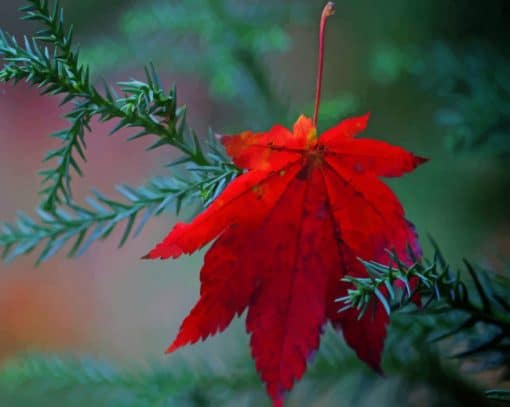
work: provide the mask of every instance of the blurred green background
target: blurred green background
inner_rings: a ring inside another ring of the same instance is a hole
[[[509,30],[510,3],[506,0],[470,1],[338,0],[337,13],[328,25],[323,100],[319,127],[324,130],[348,115],[372,113],[366,136],[388,140],[432,160],[413,174],[390,181],[423,239],[425,253],[430,252],[426,236],[432,234],[452,264],[459,264],[463,256],[493,267],[501,256],[510,256],[510,91]],[[290,126],[300,113],[312,115],[316,67],[318,17],[324,1],[314,1],[144,0],[79,1],[63,0],[67,21],[74,24],[83,62],[89,63],[95,79],[104,78],[109,82],[142,76],[144,64],[153,61],[166,86],[176,83],[181,103],[188,105],[189,123],[201,135],[210,127],[224,135],[246,129],[263,130],[278,122]],[[132,368],[146,368],[152,364],[179,365],[162,354],[198,295],[198,274],[202,259],[200,254],[177,261],[143,263],[138,258],[168,231],[176,219],[169,216],[150,222],[143,235],[117,251],[114,240],[93,247],[77,261],[57,256],[36,270],[30,257],[8,265],[0,263],[0,361],[28,351],[86,354]],[[65,126],[58,98],[40,97],[36,88],[0,84],[0,219],[13,219],[17,210],[32,212],[38,202],[37,192],[40,180],[36,174],[45,151],[56,144],[46,135]],[[88,163],[84,179],[76,180],[77,199],[85,197],[93,186],[113,194],[113,185],[122,181],[135,186],[154,174],[169,174],[163,166],[176,151],[162,149],[145,154],[146,141],[125,142],[125,136],[106,137],[113,124],[95,124],[88,138]],[[176,359],[226,361],[246,353],[248,339],[239,320],[229,330],[205,343],[182,350]],[[31,34],[35,26],[19,20],[21,0],[0,2],[0,26],[14,35]],[[295,405],[301,405],[297,396],[293,398]]]

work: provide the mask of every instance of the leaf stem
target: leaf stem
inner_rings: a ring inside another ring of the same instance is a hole
[[[316,90],[315,107],[313,119],[313,124],[316,128],[317,124],[321,93],[322,80],[323,72],[324,50],[324,41],[326,25],[327,19],[335,13],[335,2],[329,1],[324,8],[321,17],[320,25],[319,44],[319,51],[318,64],[317,79]]]

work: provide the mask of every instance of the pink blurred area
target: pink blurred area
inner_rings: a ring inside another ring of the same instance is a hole
[[[173,222],[172,216],[163,216],[160,221],[150,221],[143,234],[119,250],[120,229],[107,241],[95,245],[80,259],[65,259],[65,249],[41,266],[35,269],[36,254],[21,258],[10,264],[0,263],[0,360],[22,352],[33,351],[78,352],[118,360],[133,360],[161,357],[186,308],[190,306],[195,296],[195,273],[189,273],[187,278],[168,270],[198,269],[199,259],[188,259],[172,264],[142,262],[139,257],[169,230]],[[59,107],[60,97],[39,96],[39,90],[21,83],[16,86],[0,84],[0,187],[3,192],[0,198],[0,220],[15,220],[16,211],[21,210],[33,215],[38,203],[41,178],[35,173],[49,163],[40,163],[46,151],[58,145],[58,140],[48,137],[51,133],[66,127],[67,123],[63,116],[69,107]],[[122,131],[111,137],[107,136],[115,123],[93,123],[92,132],[86,135],[88,162],[81,164],[86,177],[73,179],[74,198],[82,204],[93,186],[107,195],[121,199],[113,187],[120,182],[135,186],[142,184],[157,172],[164,175],[163,163],[171,161],[175,152],[170,149],[162,148],[149,153],[143,152],[153,139],[143,139],[131,142],[125,141],[132,131]],[[180,78],[181,82],[193,83],[180,96],[194,106],[198,126],[211,115],[200,83]],[[198,263],[193,267],[187,267],[188,262]]]

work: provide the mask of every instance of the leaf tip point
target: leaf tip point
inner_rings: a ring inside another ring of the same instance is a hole
[[[181,347],[181,345],[179,345],[174,342],[165,350],[165,355],[168,355],[172,353],[177,350],[177,349]]]
[[[361,119],[360,122],[359,127],[363,130],[365,130],[368,125],[368,123],[370,120],[372,112],[368,112],[366,113],[359,118]]]
[[[426,163],[430,161],[430,158],[423,157],[419,156],[415,156],[416,166],[418,166]]]
[[[369,361],[371,362],[365,361],[373,372],[382,378],[386,378],[387,377],[383,369],[382,369],[380,360],[378,361]]]

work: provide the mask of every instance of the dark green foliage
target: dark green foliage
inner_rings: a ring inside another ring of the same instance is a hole
[[[506,389],[496,389],[494,390],[489,390],[485,392],[486,397],[493,400],[503,402],[510,403],[510,390]]]
[[[0,372],[0,388],[7,392],[16,393],[23,387],[26,393],[43,405],[49,402],[55,394],[59,394],[60,400],[73,405],[88,405],[99,402],[104,405],[146,406],[159,405],[201,405],[208,404],[207,400],[224,400],[222,389],[231,395],[256,390],[260,387],[255,371],[239,368],[235,375],[227,374],[220,375],[210,366],[201,366],[198,370],[185,363],[178,363],[173,370],[161,367],[148,372],[129,372],[120,370],[110,364],[89,358],[64,358],[49,355],[30,357],[9,363]]]
[[[158,405],[166,406],[241,405],[243,400],[255,405],[263,405],[267,402],[263,394],[263,387],[248,356],[238,358],[221,366],[201,364],[193,367],[187,362],[172,359],[168,367],[159,366],[147,371],[120,370],[110,364],[89,358],[61,357],[53,355],[35,355],[9,361],[0,372],[0,389],[9,394],[29,396],[43,406],[57,395],[61,401],[75,405],[88,405],[99,402],[103,405],[147,406]],[[371,387],[371,393],[380,393],[379,406],[401,405],[410,407],[417,398],[428,405],[439,405],[462,406],[469,400],[480,406],[488,404],[482,392],[461,376],[452,365],[441,362],[433,348],[420,347],[419,331],[401,336],[405,326],[397,324],[390,336],[385,362],[387,378],[382,378],[367,369],[345,345],[340,337],[329,329],[326,333],[321,348],[315,357],[303,382],[299,383],[289,402],[311,403],[321,399],[321,395],[327,400],[343,400],[352,405],[371,405],[364,388]],[[412,349],[412,354],[401,355],[404,348]],[[351,396],[346,400],[346,388]],[[398,387],[399,391],[391,391]]]
[[[448,142],[451,147],[456,149],[477,150],[485,150],[501,156],[508,156],[510,152],[510,63],[501,52],[486,44],[478,43],[460,50],[455,50],[442,43],[437,43],[430,52],[430,60],[427,64],[434,69],[434,74],[423,75],[423,79],[427,88],[436,92],[444,101],[444,107],[437,112],[436,119],[438,124],[448,129]]]
[[[507,159],[510,153],[510,62],[508,53],[484,42],[478,42],[460,46],[438,41],[431,45],[422,47],[399,47],[394,44],[381,44],[375,50],[372,65],[373,78],[384,84],[390,84],[405,74],[418,78],[422,89],[437,96],[441,106],[437,109],[435,116],[436,122],[446,134],[446,144],[453,150],[484,152]]]
[[[505,275],[500,275],[480,269],[475,269],[469,262],[465,261],[465,271],[453,273],[439,250],[435,245],[436,251],[432,262],[417,262],[410,267],[406,266],[394,256],[394,265],[388,266],[373,262],[363,262],[369,273],[369,278],[347,277],[343,280],[352,283],[353,287],[346,296],[338,299],[342,310],[355,307],[362,315],[369,310],[374,300],[382,303],[389,314],[399,311],[418,317],[425,315],[444,315],[451,320],[448,326],[441,329],[437,326],[432,329],[433,337],[428,333],[424,336],[435,342],[453,338],[459,346],[451,356],[455,358],[481,357],[479,369],[484,370],[497,367],[509,368],[508,350],[510,345],[510,300],[508,296],[510,289],[510,278]],[[422,305],[419,309],[409,311],[409,305],[420,297]],[[466,278],[466,274],[470,276],[470,282]],[[386,296],[381,290],[388,292]]]
[[[155,58],[158,63],[164,64],[173,72],[190,72],[204,79],[212,95],[223,100],[234,100],[245,108],[258,117],[266,115],[270,111],[272,115],[282,114],[281,98],[275,91],[269,79],[262,58],[269,53],[284,52],[290,48],[291,40],[285,29],[289,24],[308,19],[310,6],[301,1],[294,1],[292,5],[276,3],[236,4],[228,0],[189,0],[185,2],[161,0],[151,0],[127,11],[120,16],[117,28],[119,32],[117,37],[97,41],[83,51],[84,58],[98,69],[109,69],[121,65],[127,67],[147,58]]]

